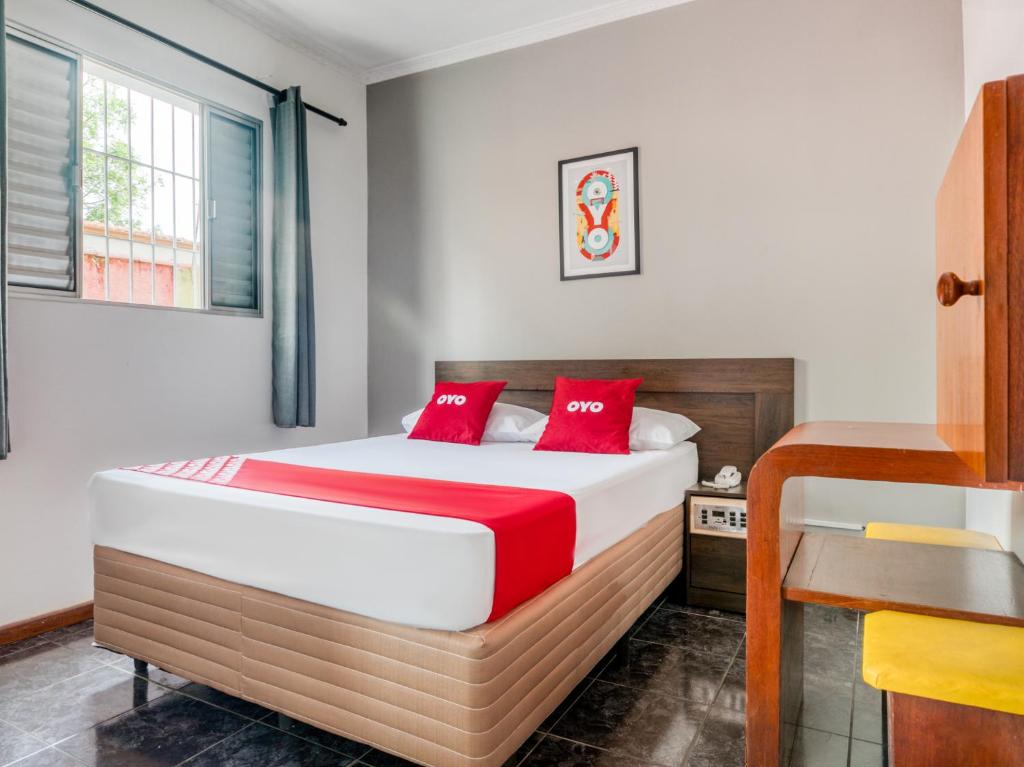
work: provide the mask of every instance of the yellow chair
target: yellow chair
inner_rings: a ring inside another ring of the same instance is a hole
[[[1024,629],[885,611],[865,616],[862,674],[865,682],[883,693],[883,748],[887,764],[921,766],[1024,764],[1024,653]],[[865,538],[1003,551],[996,537],[976,531],[919,525],[873,522],[866,525]]]
[[[874,522],[869,522],[865,530],[865,538],[896,541],[995,550],[1001,551],[1002,548],[995,536],[977,531],[929,526]]]
[[[881,610],[865,616],[862,673],[864,682],[882,691],[887,729],[884,746],[895,767],[910,767],[1024,765],[1024,629],[1013,627]]]

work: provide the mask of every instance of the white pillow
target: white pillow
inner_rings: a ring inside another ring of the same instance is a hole
[[[699,426],[683,415],[644,407],[634,407],[629,435],[629,447],[631,451],[658,450],[667,450],[692,437],[700,430]],[[546,416],[540,421],[536,422],[524,431],[522,435],[525,441],[538,442],[546,427],[548,420]]]
[[[700,431],[700,427],[684,415],[643,407],[634,407],[630,431],[630,449],[635,451],[650,450],[666,450],[689,439]]]
[[[481,440],[492,442],[522,442],[537,441],[525,438],[524,432],[535,423],[542,420],[546,421],[544,414],[529,408],[499,402],[494,405],[486,423]],[[422,408],[403,417],[402,426],[407,433],[411,432],[423,411]]]

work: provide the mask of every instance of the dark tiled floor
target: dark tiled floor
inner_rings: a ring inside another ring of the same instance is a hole
[[[132,660],[92,646],[90,622],[0,648],[0,764],[21,767],[118,767],[187,765],[191,767],[405,767],[410,763],[151,667],[148,677],[135,676]],[[511,758],[507,765],[577,767],[643,766],[738,767],[743,763],[746,659],[743,616],[685,608],[663,600],[643,614],[620,649],[606,657]],[[874,767],[881,764],[879,694],[859,681],[859,617],[853,612],[808,607],[806,619],[805,707],[800,721],[789,726],[791,767]]]

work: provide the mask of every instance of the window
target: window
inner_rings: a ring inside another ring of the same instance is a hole
[[[36,41],[9,35],[8,55],[11,266],[10,285],[75,295],[85,299],[179,308],[258,312],[260,307],[259,219],[261,123],[100,63]]]
[[[201,140],[200,106],[86,60],[82,88],[82,297],[92,299],[193,308],[203,307],[202,229]]]

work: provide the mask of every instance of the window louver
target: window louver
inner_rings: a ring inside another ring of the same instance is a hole
[[[211,276],[211,303],[212,307],[259,310],[258,182],[259,132],[257,126],[210,109],[208,129],[209,240]]]
[[[8,256],[9,284],[72,291],[76,289],[75,258],[75,193],[78,72],[76,59],[15,38],[7,37],[8,144]]]

